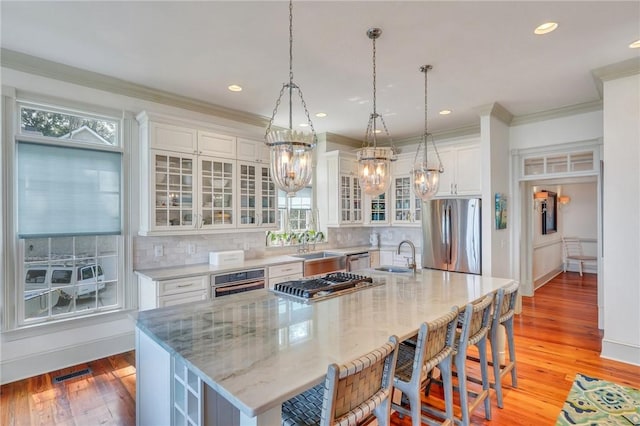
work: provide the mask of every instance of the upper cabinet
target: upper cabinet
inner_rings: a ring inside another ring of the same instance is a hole
[[[421,226],[421,209],[422,203],[420,198],[416,197],[413,188],[411,177],[411,170],[416,155],[412,154],[399,159],[392,164],[393,177],[391,185],[391,193],[392,199],[391,203],[392,209],[391,222],[395,225],[400,225]]]
[[[261,153],[261,145],[256,141],[242,139],[243,145],[238,145],[236,137],[197,128],[190,123],[182,126],[172,120],[143,113],[137,117],[140,124],[141,187],[140,192],[141,213],[139,232],[143,235],[164,235],[176,233],[184,234],[241,228],[277,228],[277,193],[269,174],[269,165],[258,161],[264,161],[264,154],[250,155],[246,149],[250,144],[254,153]],[[238,146],[243,146],[243,151],[254,161],[237,160]]]
[[[482,182],[481,169],[482,164],[480,147],[476,144],[442,148],[439,152],[444,169],[444,173],[441,174],[440,179],[439,189],[436,196],[441,197],[471,195],[481,195],[481,180]],[[435,155],[435,152],[428,155]]]
[[[357,163],[354,155],[337,151],[332,151],[321,156],[318,162],[317,171],[317,182],[325,182],[325,185],[319,185],[317,191],[320,200],[326,200],[326,212],[321,209],[321,213],[327,216],[320,221],[325,220],[328,226],[362,225],[364,221],[363,198],[357,175]]]
[[[266,164],[268,167],[270,160],[270,152],[269,148],[264,141],[246,139],[244,138],[237,138],[237,145],[236,158],[239,160],[244,160],[253,162]]]

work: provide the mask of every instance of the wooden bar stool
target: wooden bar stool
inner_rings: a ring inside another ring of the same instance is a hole
[[[389,425],[390,419],[392,381],[394,376],[398,350],[397,336],[391,336],[388,343],[371,352],[343,365],[329,364],[325,382],[314,387],[284,402],[282,406],[282,426],[305,425],[358,425],[375,416],[379,425]]]
[[[419,426],[424,423],[431,425],[447,425],[453,422],[452,367],[452,358],[459,307],[454,306],[451,312],[431,322],[421,324],[415,343],[411,342],[402,342],[399,346],[399,350],[394,381],[394,387],[401,391],[409,403],[410,411],[401,405],[392,403],[392,408],[401,414],[411,416],[413,426]],[[437,422],[422,415],[421,390],[425,389],[427,381],[431,373],[437,365],[442,375],[444,390],[446,410],[446,418],[444,422]]]

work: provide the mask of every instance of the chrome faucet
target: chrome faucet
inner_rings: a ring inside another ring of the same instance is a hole
[[[416,269],[415,245],[409,240],[404,240],[399,243],[397,250],[397,254],[400,254],[402,245],[406,243],[407,244],[409,245],[411,249],[412,255],[411,259],[407,258],[408,268],[409,268],[415,271]]]

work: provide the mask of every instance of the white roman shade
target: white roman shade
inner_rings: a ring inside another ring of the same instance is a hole
[[[118,152],[60,146],[18,141],[17,146],[18,206],[18,237],[26,238],[65,236],[121,234],[121,174],[122,154]]]

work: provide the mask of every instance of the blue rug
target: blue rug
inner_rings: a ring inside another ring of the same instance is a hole
[[[623,426],[640,425],[640,391],[634,388],[626,387],[610,382],[586,376],[581,374],[577,374],[569,394],[561,412],[556,421],[556,426],[573,425],[618,425]]]

